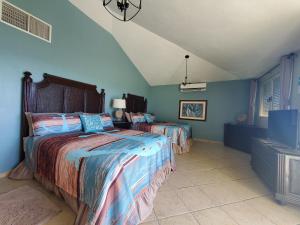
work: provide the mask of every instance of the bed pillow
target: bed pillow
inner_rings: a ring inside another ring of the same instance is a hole
[[[132,122],[130,114],[131,113],[125,112],[125,115],[128,122]]]
[[[81,114],[80,117],[84,130],[84,132],[88,133],[89,132],[99,132],[104,130],[99,114]]]
[[[103,128],[107,130],[108,129],[113,129],[114,127],[111,115],[108,113],[102,113],[101,115],[100,113],[100,117],[102,124]]]
[[[60,133],[82,131],[82,126],[80,118],[78,114],[73,114],[51,113],[26,113],[26,115],[29,125],[30,129],[29,130],[30,134],[34,135],[35,136],[41,136],[54,133]]]
[[[132,123],[134,124],[138,123],[142,123],[146,122],[145,118],[143,113],[130,113]]]
[[[155,117],[151,114],[145,113],[147,114],[144,114],[145,119],[147,123],[154,123]]]

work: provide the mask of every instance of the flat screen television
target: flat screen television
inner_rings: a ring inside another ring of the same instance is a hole
[[[270,139],[274,141],[278,142],[293,148],[297,148],[298,142],[298,110],[277,110],[275,111],[269,111],[268,124],[268,134]]]

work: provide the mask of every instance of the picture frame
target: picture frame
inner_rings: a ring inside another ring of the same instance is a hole
[[[208,101],[206,100],[180,100],[179,103],[179,114],[178,118],[181,120],[189,120],[202,121],[206,121],[207,119],[207,105]]]

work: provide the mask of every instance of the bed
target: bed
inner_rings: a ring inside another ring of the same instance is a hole
[[[170,141],[166,137],[135,130],[113,130],[85,133],[79,130],[61,133],[49,133],[42,136],[29,136],[30,130],[24,112],[39,113],[61,113],[65,115],[76,112],[93,113],[100,113],[104,112],[105,94],[104,89],[98,94],[96,86],[78,82],[51,75],[45,73],[43,81],[35,84],[31,78],[31,74],[27,72],[23,80],[23,109],[22,131],[25,159],[9,176],[14,179],[34,178],[44,186],[65,200],[68,205],[77,213],[75,225],[136,225],[152,213],[153,201],[157,191],[160,186],[175,166],[174,158]]]
[[[140,122],[132,124],[132,129],[137,130],[158,134],[164,135],[170,138],[172,145],[173,151],[177,154],[181,154],[188,153],[192,144],[192,131],[191,126],[187,124],[183,124],[168,122],[157,122],[151,123],[143,122]],[[129,93],[123,95],[123,98],[126,99],[126,113],[147,113],[147,99],[141,96],[134,95]]]

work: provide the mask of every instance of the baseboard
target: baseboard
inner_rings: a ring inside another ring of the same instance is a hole
[[[0,178],[4,178],[8,176],[10,172],[9,170],[8,172],[0,173]]]
[[[193,138],[193,141],[197,141],[206,143],[223,144],[223,142],[221,141],[216,141],[207,139]]]

